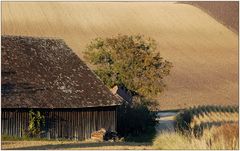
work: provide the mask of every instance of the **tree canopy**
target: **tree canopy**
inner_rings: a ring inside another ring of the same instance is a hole
[[[152,97],[163,91],[165,86],[166,86],[163,80],[169,74],[172,67],[172,63],[166,60],[161,57],[155,40],[151,38],[147,37],[147,38],[142,35],[117,35],[119,36],[108,38],[97,38],[90,42],[86,49],[85,53],[85,57],[93,64],[97,66],[95,72],[100,78],[107,86],[112,87],[115,85],[124,85],[128,90],[134,91],[143,96],[148,97]]]

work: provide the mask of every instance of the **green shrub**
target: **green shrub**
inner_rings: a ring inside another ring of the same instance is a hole
[[[30,110],[29,113],[29,123],[28,128],[24,134],[24,136],[29,137],[37,137],[39,138],[41,134],[42,132],[43,134],[43,130],[45,126],[45,118],[43,114],[38,111],[36,111]]]
[[[120,135],[124,137],[131,136],[136,137],[134,136],[139,136],[145,133],[146,133],[155,126],[156,122],[155,117],[156,119],[156,113],[151,112],[145,104],[139,103],[140,104],[128,105],[130,104],[125,104],[121,105],[118,109],[118,121],[117,130]]]

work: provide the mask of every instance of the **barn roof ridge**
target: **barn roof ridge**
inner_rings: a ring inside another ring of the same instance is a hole
[[[60,41],[65,43],[64,39],[60,38],[61,37],[57,37],[51,36],[53,37],[43,36],[38,36],[36,37],[32,35],[14,35],[2,34],[1,37],[7,37],[12,38],[10,37],[14,38],[13,37],[17,38],[15,37],[24,38],[31,38],[36,39],[49,40]]]
[[[77,56],[71,48],[69,48],[63,39],[53,39],[38,37],[24,36],[2,35],[2,71],[2,108],[55,108],[80,108],[93,107],[114,106],[120,104],[120,100],[114,95],[111,92],[89,67]]]

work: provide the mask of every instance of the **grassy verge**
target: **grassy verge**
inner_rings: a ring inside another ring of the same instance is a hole
[[[16,136],[2,135],[1,138],[2,141],[55,141],[57,140],[55,139],[40,138],[34,138],[25,136],[21,137]],[[71,141],[72,140],[64,139],[61,138],[56,141]]]
[[[213,127],[209,130],[205,130],[203,136],[199,138],[197,138],[192,135],[183,135],[183,134],[179,132],[165,133],[160,134],[154,141],[153,145],[155,149],[167,149],[165,150],[174,149],[209,149],[207,150],[214,149],[218,149],[216,150],[222,149],[226,150],[232,149],[230,150],[235,149],[233,150],[239,149],[238,124],[239,123],[234,123],[236,124],[226,124],[219,127]]]
[[[125,149],[137,150],[152,149],[152,145],[149,143],[145,143],[125,142],[101,142],[83,141],[3,141],[2,144],[2,149],[19,150],[66,150],[92,150],[118,150],[127,150]]]
[[[199,106],[195,107],[195,106],[182,111],[176,117],[176,127],[181,131],[185,131],[194,132],[196,136],[197,135],[201,135],[204,129],[207,128],[214,126],[218,126],[224,123],[229,123],[238,122],[238,113],[239,111],[238,106],[222,106],[210,105],[204,106],[206,105],[202,106]]]
[[[149,127],[148,131],[143,134],[142,134],[138,136],[131,136],[131,135],[124,138],[124,141],[127,142],[134,142],[145,143],[149,143],[153,142],[154,138],[156,137],[156,133],[157,133],[154,127],[150,128]],[[60,138],[56,140],[56,139],[39,138],[33,138],[25,136],[21,137],[5,135],[2,135],[1,138],[2,141],[74,141],[72,140]]]

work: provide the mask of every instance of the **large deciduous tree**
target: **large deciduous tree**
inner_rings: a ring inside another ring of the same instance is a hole
[[[108,38],[97,38],[90,42],[86,49],[85,53],[85,57],[93,64],[97,66],[95,72],[102,80],[107,86],[112,87],[115,85],[123,85],[130,90],[134,91],[143,96],[148,97],[152,97],[163,91],[165,86],[166,86],[163,80],[170,72],[171,66],[172,68],[172,63],[164,59],[160,56],[160,52],[157,48],[156,41],[150,38],[147,38],[142,35],[136,35],[132,36],[124,35],[117,35],[119,36]]]

